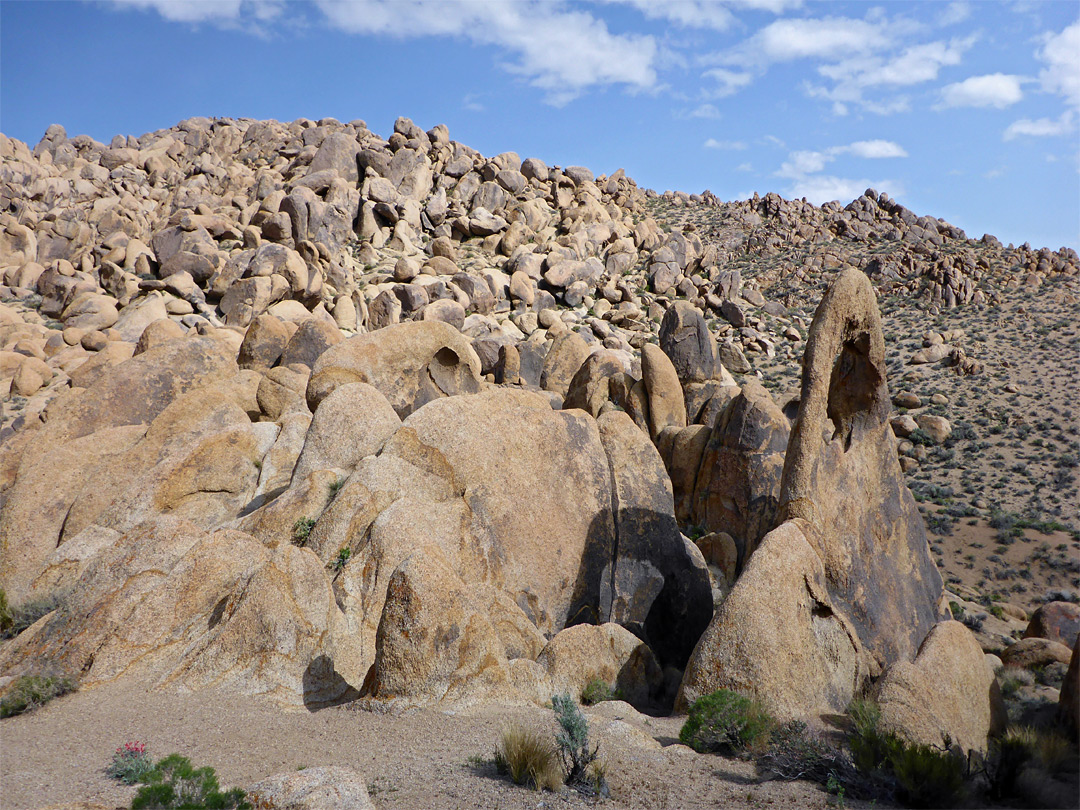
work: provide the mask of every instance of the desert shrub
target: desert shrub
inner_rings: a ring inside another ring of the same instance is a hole
[[[688,719],[680,732],[680,741],[701,753],[711,752],[726,754],[736,754],[751,748],[764,748],[775,725],[774,721],[758,703],[731,690],[722,689],[697,699],[690,708]]]
[[[0,702],[0,719],[32,711],[56,698],[76,690],[76,684],[71,678],[61,675],[29,675],[18,678]]]
[[[769,745],[765,752],[757,758],[756,763],[760,769],[778,778],[789,781],[804,779],[827,785],[830,781],[841,786],[849,783],[854,775],[854,769],[842,750],[819,733],[811,731],[803,721],[789,721],[775,727],[770,737]]]
[[[1016,667],[1005,667],[1000,670],[998,675],[999,687],[1004,698],[1009,699],[1017,695],[1023,687],[1034,685],[1034,676],[1030,671]]]
[[[909,742],[881,727],[879,707],[869,701],[856,701],[848,710],[853,724],[848,739],[853,764],[864,777],[877,782],[894,792],[899,799],[911,807],[956,807],[966,790],[967,764],[963,757],[949,751],[950,741],[945,738],[943,748]]]
[[[1035,731],[1028,727],[1010,727],[1004,734],[991,742],[985,767],[991,797],[999,801],[1014,796],[1020,776],[1026,766],[1033,758],[1036,741]]]
[[[143,743],[137,741],[126,743],[115,751],[112,761],[106,770],[106,775],[127,784],[131,785],[146,781],[155,770],[154,764]]]
[[[594,679],[586,685],[581,694],[581,703],[588,706],[607,701],[619,700],[622,699],[621,694],[618,689],[599,679]]]
[[[556,742],[566,775],[566,782],[577,787],[595,787],[594,781],[589,778],[596,775],[597,771],[593,766],[598,760],[598,746],[590,746],[587,721],[577,704],[570,695],[565,693],[556,695],[552,698],[552,707],[555,712],[559,729],[556,735]],[[606,783],[597,791],[602,793],[606,791]],[[602,770],[598,773],[603,776]]]
[[[909,744],[902,742],[889,765],[898,782],[900,798],[911,807],[926,808],[956,807],[966,791],[966,762],[963,756],[925,744]]]
[[[494,762],[499,772],[509,776],[517,784],[530,783],[535,790],[556,790],[562,785],[562,777],[555,747],[547,736],[535,729],[514,724],[505,729],[494,753]]]
[[[310,536],[311,531],[315,525],[316,520],[309,517],[301,517],[293,524],[293,542],[297,545],[303,547],[306,543]]]
[[[177,754],[172,754],[157,763],[132,801],[131,810],[250,810],[251,804],[246,800],[244,791],[238,788],[222,792],[213,768],[207,767],[195,769],[187,758]]]
[[[935,444],[934,440],[926,431],[921,428],[916,428],[906,437],[911,443],[917,445],[931,446]]]
[[[33,598],[16,606],[7,606],[6,594],[4,598],[4,606],[6,610],[0,609],[0,638],[11,638],[17,636],[44,616],[60,607],[63,601],[63,594],[54,593],[46,596]],[[3,618],[3,612],[7,612],[7,620]]]

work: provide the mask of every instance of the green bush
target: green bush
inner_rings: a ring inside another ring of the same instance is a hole
[[[680,741],[701,753],[712,752],[726,754],[736,754],[748,749],[764,748],[776,723],[758,703],[733,691],[722,689],[696,700],[690,708],[688,720],[680,731]]]
[[[620,691],[600,679],[594,679],[588,683],[581,693],[581,704],[588,706],[607,701],[621,700],[622,698]]]
[[[340,476],[329,484],[328,503],[333,501],[346,482],[347,478]]]
[[[75,681],[65,676],[53,675],[31,675],[18,678],[0,703],[0,718],[5,718],[34,710],[56,698],[74,691],[76,687]]]
[[[339,550],[337,558],[331,563],[331,569],[336,572],[340,572],[347,564],[351,556],[351,548],[347,546],[343,546]]]
[[[145,780],[146,784],[138,790],[132,802],[131,810],[251,810],[251,805],[246,799],[244,791],[236,788],[222,793],[214,770],[209,767],[195,769],[187,758],[177,754],[173,754],[159,761]]]
[[[1037,738],[1033,729],[1012,727],[997,739],[991,741],[985,768],[989,784],[991,797],[998,801],[1012,797],[1016,794],[1020,776],[1027,764],[1033,759]]]
[[[301,517],[293,524],[293,542],[298,546],[303,547],[309,538],[311,531],[316,523],[315,519],[308,517]]]
[[[530,783],[535,790],[556,790],[563,784],[555,748],[550,739],[535,729],[514,724],[503,731],[501,740],[494,753],[494,761],[499,773],[507,775],[517,784]]]

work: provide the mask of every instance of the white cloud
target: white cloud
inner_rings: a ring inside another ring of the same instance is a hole
[[[774,175],[791,181],[785,192],[792,198],[806,197],[809,201],[819,205],[832,200],[847,201],[859,196],[868,187],[886,187],[898,192],[901,187],[896,181],[882,181],[874,182],[864,179],[855,179],[821,174],[827,165],[844,155],[865,159],[907,158],[907,153],[898,143],[880,139],[855,142],[818,151],[801,150],[792,152]]]
[[[938,24],[942,26],[947,26],[957,24],[965,21],[970,18],[972,11],[971,4],[962,0],[948,4],[943,12],[938,15]]]
[[[1074,113],[1068,111],[1057,119],[1044,118],[1036,119],[1020,119],[1010,124],[1003,134],[1003,140],[1010,141],[1020,136],[1043,137],[1054,137],[1069,134],[1074,128],[1076,121],[1076,117]]]
[[[857,157],[869,159],[902,158],[908,156],[907,152],[900,146],[894,142],[878,139],[874,140],[855,142],[841,149]]]
[[[585,12],[564,10],[561,6],[538,2],[513,2],[509,0],[459,0],[449,14],[446,3],[430,0],[317,0],[316,4],[336,27],[354,34],[387,34],[404,38],[428,35],[462,35],[475,43],[503,48],[515,56],[518,61],[505,67],[512,72],[528,77],[533,85],[547,91],[547,101],[559,107],[577,97],[588,87],[621,83],[640,90],[655,87],[657,44],[652,36],[611,34],[604,22]]]
[[[784,162],[776,173],[778,177],[795,178],[801,178],[807,175],[822,171],[828,163],[836,158],[826,152],[799,150],[789,154],[788,161]]]
[[[818,66],[818,74],[835,82],[831,87],[812,86],[807,89],[811,97],[820,97],[841,105],[858,104],[873,113],[884,115],[906,111],[911,107],[907,97],[890,95],[884,100],[866,99],[866,92],[875,88],[890,88],[911,86],[936,80],[942,68],[959,64],[965,52],[975,44],[976,38],[972,37],[911,45],[892,55],[863,54]],[[839,114],[845,114],[845,110],[833,110]]]
[[[718,119],[722,117],[718,108],[711,104],[706,103],[699,106],[689,113],[689,116],[695,118],[714,119]]]
[[[898,143],[885,140],[878,140],[859,141],[843,146],[836,146],[820,151],[801,150],[792,152],[774,175],[781,177],[798,180],[824,170],[827,165],[843,155],[851,155],[858,158],[873,159],[903,158],[909,155]]]
[[[740,141],[720,141],[710,137],[702,144],[706,148],[721,150],[733,150],[738,151],[747,149],[747,144]]]
[[[752,172],[753,170],[752,164],[748,162],[744,162],[735,167],[735,170],[741,172]]]
[[[648,19],[663,19],[688,28],[707,28],[720,31],[728,29],[736,19],[730,10],[720,3],[700,0],[664,0],[664,2],[653,2],[653,0],[604,0],[604,2],[616,2],[631,5]]]
[[[1044,44],[1036,56],[1048,66],[1040,72],[1039,79],[1043,90],[1062,95],[1069,105],[1080,107],[1080,20],[1063,29],[1060,34],[1047,34],[1044,38]]]
[[[1021,86],[1024,77],[999,73],[978,76],[974,76],[959,82],[947,85],[941,89],[941,107],[992,107],[1000,110],[1020,101],[1023,96]]]
[[[754,79],[754,74],[746,72],[739,72],[721,68],[714,68],[704,72],[702,76],[716,80],[717,86],[707,91],[713,98],[721,98],[729,96],[750,85]]]
[[[760,30],[746,42],[740,50],[748,58],[766,62],[778,62],[809,58],[829,59],[852,53],[860,53],[883,47],[888,43],[888,39],[880,25],[861,20],[848,18],[824,18],[820,19],[788,19],[778,20]]]
[[[217,22],[236,19],[240,16],[242,4],[241,0],[220,0],[220,2],[209,2],[205,0],[112,0],[113,5],[123,8],[132,8],[157,11],[165,19],[176,22],[201,22],[206,21]]]
[[[792,198],[806,197],[809,202],[818,205],[834,200],[847,202],[860,196],[869,187],[887,187],[896,190],[897,184],[890,181],[874,182],[864,179],[853,179],[824,175],[816,175],[798,180],[788,187],[787,195]]]

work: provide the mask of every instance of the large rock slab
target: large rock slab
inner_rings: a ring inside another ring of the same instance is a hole
[[[321,402],[313,417],[292,480],[302,481],[313,471],[321,469],[353,469],[360,460],[379,451],[400,426],[401,421],[384,396],[372,386],[362,383],[350,383],[338,387]]]
[[[248,795],[259,806],[278,808],[282,810],[375,810],[366,789],[366,781],[361,774],[352,769],[338,766],[306,768],[300,771],[283,772],[262,780],[247,790]]]

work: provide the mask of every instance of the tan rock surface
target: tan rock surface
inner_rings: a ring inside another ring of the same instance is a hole
[[[920,647],[914,662],[900,661],[885,671],[874,689],[874,696],[881,710],[882,725],[915,742],[941,747],[943,734],[964,749],[985,752],[988,736],[1004,730],[1006,719],[1004,706],[997,683],[980,647],[966,627],[955,620],[937,624]]]

